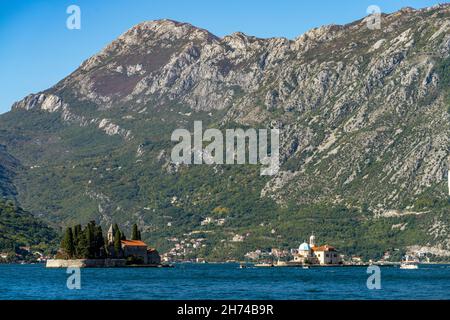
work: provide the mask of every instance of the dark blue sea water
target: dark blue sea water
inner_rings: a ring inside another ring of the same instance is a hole
[[[69,290],[66,284],[68,276],[65,269],[47,269],[42,265],[0,265],[0,299],[167,299],[450,299],[450,265],[421,265],[418,270],[404,270],[393,267],[381,267],[381,290],[369,290],[366,285],[368,275],[365,267],[338,267],[305,269],[299,268],[255,268],[239,269],[237,264],[177,264],[175,268],[122,268],[100,269],[81,269],[81,290]]]

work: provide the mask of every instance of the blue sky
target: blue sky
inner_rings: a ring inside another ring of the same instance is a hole
[[[293,38],[314,27],[329,24],[344,24],[365,17],[368,5],[378,5],[383,12],[389,13],[406,6],[421,8],[439,3],[439,1],[423,0],[352,0],[312,0],[308,1],[298,0],[133,0],[110,0],[106,1],[86,0],[31,0],[0,0],[0,113],[8,111],[12,103],[31,93],[43,90],[51,86],[76,69],[81,63],[135,24],[147,20],[166,18],[186,22],[206,29],[220,37],[238,31],[261,37],[281,36]],[[81,8],[81,30],[70,30],[66,28],[67,7],[74,4]]]

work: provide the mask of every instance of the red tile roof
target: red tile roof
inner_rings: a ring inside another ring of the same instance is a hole
[[[318,247],[316,246],[311,249],[314,251],[335,251],[337,250],[333,247],[328,245],[323,245],[325,246],[320,246]]]
[[[127,246],[143,246],[147,247],[147,243],[146,245],[143,241],[137,240],[121,240],[121,244]]]

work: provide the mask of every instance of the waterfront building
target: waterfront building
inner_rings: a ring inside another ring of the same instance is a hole
[[[342,262],[341,257],[333,246],[328,245],[316,246],[316,239],[314,235],[311,235],[308,243],[305,242],[300,245],[298,249],[291,250],[294,259],[294,263],[307,264],[332,265],[339,264],[343,263]]]
[[[133,257],[142,259],[143,263],[147,265],[147,250],[148,246],[143,241],[137,240],[121,240],[121,247],[125,258]]]
[[[120,242],[122,250],[123,258],[128,259],[133,259],[137,261],[141,260],[143,264],[160,264],[161,258],[157,250],[153,248],[149,248],[147,244],[140,240],[121,240]],[[108,231],[107,237],[108,245],[110,248],[114,246],[113,225],[112,224]],[[112,252],[111,248],[109,252]]]
[[[299,246],[298,250],[294,251],[293,258],[294,256],[294,262],[303,264],[308,263],[312,263],[314,259],[313,251],[311,249],[311,245],[305,242]]]
[[[321,265],[337,264],[341,263],[341,259],[340,255],[338,255],[337,251],[334,247],[327,245],[323,245],[325,246],[315,247],[312,248],[314,255],[317,259]]]

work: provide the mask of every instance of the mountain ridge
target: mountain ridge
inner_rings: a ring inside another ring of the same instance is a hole
[[[200,221],[220,208],[228,208],[230,225],[216,230],[217,238],[212,240],[210,255],[219,247],[220,237],[229,238],[229,233],[244,232],[245,228],[240,221],[252,220],[250,245],[225,242],[232,250],[250,249],[257,244],[278,243],[277,236],[263,233],[272,230],[277,221],[293,223],[299,231],[302,227],[284,214],[286,210],[307,218],[308,206],[317,207],[320,213],[324,205],[361,214],[347,221],[361,229],[369,227],[360,223],[365,219],[378,219],[373,228],[382,228],[384,235],[393,233],[391,246],[434,245],[448,243],[447,226],[433,238],[417,230],[447,225],[442,213],[448,210],[446,178],[450,142],[447,69],[450,64],[449,4],[418,10],[405,9],[382,17],[382,29],[368,30],[366,18],[341,26],[331,25],[313,29],[293,40],[282,38],[262,39],[237,33],[219,38],[205,30],[188,24],[165,20],[141,23],[131,28],[53,87],[15,103],[10,113],[0,116],[0,139],[27,168],[17,179],[20,200],[37,215],[55,223],[64,224],[98,219],[103,225],[119,219],[126,225],[136,216],[149,239],[168,246],[164,235],[173,232],[183,234],[200,227]],[[177,128],[191,127],[194,120],[202,120],[208,126],[221,128],[238,127],[278,128],[281,132],[281,172],[272,178],[258,178],[253,167],[177,167],[170,163],[170,133]],[[350,247],[333,229],[329,229],[321,236]],[[400,222],[411,226],[411,231],[395,230]],[[389,226],[379,219],[396,220]],[[241,196],[237,191],[245,183]],[[409,212],[421,212],[416,218]]]

